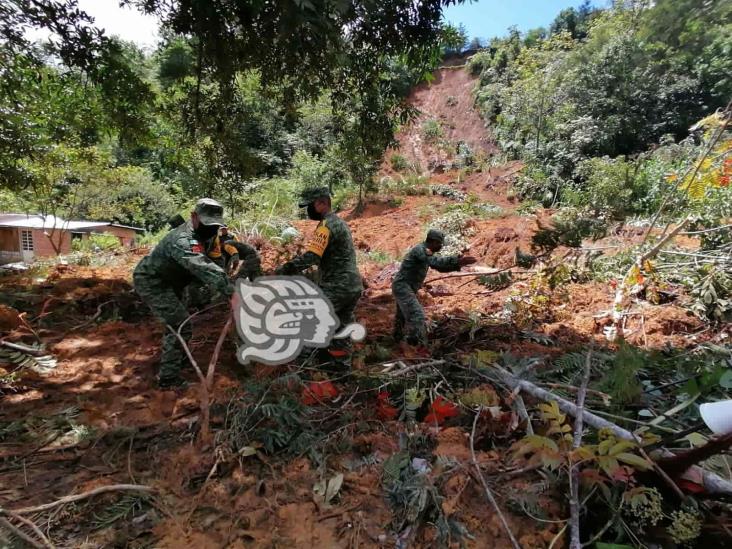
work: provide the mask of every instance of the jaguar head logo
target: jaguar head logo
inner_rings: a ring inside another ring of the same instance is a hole
[[[237,285],[238,298],[234,310],[238,333],[243,342],[237,353],[239,361],[243,364],[255,361],[271,365],[284,364],[296,358],[304,347],[326,348],[334,337],[350,337],[358,342],[365,337],[365,329],[359,324],[351,324],[336,334],[339,322],[332,305],[316,284],[302,276],[269,276],[257,278],[254,283],[239,278]]]

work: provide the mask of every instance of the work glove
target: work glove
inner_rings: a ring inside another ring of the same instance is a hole
[[[460,267],[462,267],[473,264],[477,262],[477,259],[471,256],[462,256],[458,259],[458,263]]]

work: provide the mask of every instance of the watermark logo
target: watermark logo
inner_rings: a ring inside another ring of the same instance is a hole
[[[366,331],[361,324],[353,323],[343,327],[336,333],[339,322],[332,304],[319,287],[307,278],[300,276],[269,276],[257,278],[253,283],[239,278],[235,295],[234,312],[238,333],[244,344],[238,348],[237,359],[243,364],[255,361],[270,365],[285,364],[298,356],[304,347],[326,348],[333,339],[350,338],[356,342],[365,339]]]

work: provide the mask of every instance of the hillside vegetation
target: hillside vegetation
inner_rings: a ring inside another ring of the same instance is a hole
[[[699,404],[729,399],[732,386],[732,107],[732,27],[729,1],[616,2],[608,10],[585,6],[562,11],[548,27],[469,44],[463,32],[439,21],[446,2],[189,2],[184,0],[124,2],[161,15],[161,44],[151,53],[93,32],[71,1],[29,2],[11,0],[0,9],[0,198],[3,209],[112,220],[147,228],[136,249],[123,249],[103,234],[66,257],[38,261],[25,272],[0,274],[0,547],[386,547],[667,548],[728,546],[732,527],[732,435],[716,436],[701,417]],[[295,198],[303,188],[330,185],[339,215],[349,224],[366,288],[355,313],[369,335],[354,351],[352,376],[327,376],[311,358],[276,367],[238,364],[228,302],[213,303],[192,314],[191,358],[212,377],[206,382],[188,368],[189,388],[177,392],[157,389],[155,379],[162,327],[131,287],[132,269],[166,231],[167,220],[207,194],[223,201],[231,229],[258,249],[265,274],[302,250],[315,223],[300,218]],[[398,345],[391,338],[394,307],[390,283],[403,256],[433,226],[447,232],[445,253],[469,253],[479,262],[457,274],[430,273],[419,296],[430,322],[429,357]],[[31,46],[16,29],[23,25],[56,29],[56,43]]]

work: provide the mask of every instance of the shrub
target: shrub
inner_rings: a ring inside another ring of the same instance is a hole
[[[458,210],[454,210],[446,213],[429,224],[429,228],[433,228],[443,231],[445,235],[445,239],[443,247],[441,251],[442,255],[451,255],[460,254],[467,248],[468,244],[466,237],[472,236],[474,232],[471,221],[470,216],[462,211]]]
[[[380,184],[380,191],[389,194],[413,196],[432,194],[430,188],[427,184],[429,178],[414,174],[409,174],[405,177],[400,175],[396,180],[388,176],[381,179]]]
[[[146,232],[141,236],[137,237],[136,242],[138,246],[149,246],[151,247],[157,245],[164,236],[169,232],[169,228],[163,228],[155,232]]]
[[[108,251],[121,247],[119,238],[111,234],[105,233],[90,233],[87,238],[75,239],[72,240],[72,251],[83,252]]]
[[[564,192],[564,200],[569,204],[575,206],[589,206],[596,215],[611,219],[623,219],[626,215],[640,211],[640,200],[647,194],[646,189],[637,187],[636,167],[622,157],[611,159],[607,157],[587,159],[579,163],[575,173],[582,183]]]
[[[155,231],[164,227],[169,219],[177,210],[174,198],[164,186],[154,180],[148,169],[132,166],[102,169],[91,175],[85,186],[83,198],[72,215],[89,219],[111,221]]]
[[[399,172],[406,170],[408,168],[409,164],[406,158],[399,154],[396,153],[391,156],[390,162],[393,170]]]
[[[298,150],[294,155],[292,161],[292,167],[287,176],[290,179],[294,181],[297,187],[302,188],[308,188],[326,186],[332,189],[343,184],[350,180],[346,170],[333,154],[326,154],[318,156],[302,150]]]
[[[421,129],[422,137],[429,143],[434,143],[445,135],[441,124],[438,120],[434,119],[430,119],[423,122]]]
[[[596,239],[605,235],[606,225],[604,221],[593,216],[583,216],[580,211],[570,208],[565,208],[552,217],[551,225],[547,226],[540,225],[537,231],[532,237],[532,248],[546,252],[550,251],[561,245],[571,247],[580,247],[583,239],[589,237]]]
[[[483,71],[491,66],[492,62],[492,54],[488,51],[480,51],[470,57],[467,64],[467,68],[473,76],[479,76]]]

